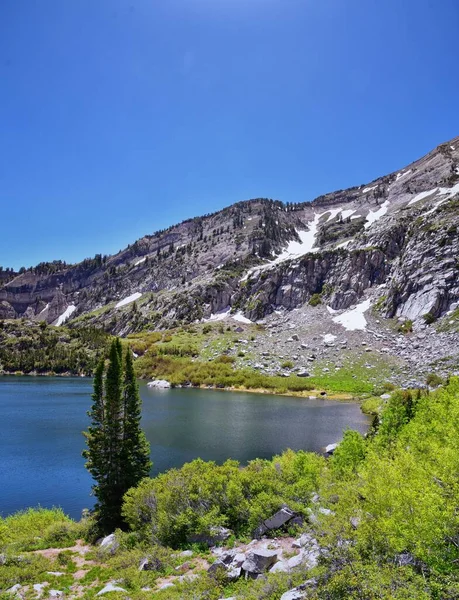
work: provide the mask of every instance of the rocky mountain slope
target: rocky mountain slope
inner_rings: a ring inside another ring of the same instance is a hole
[[[147,329],[162,329],[203,320],[269,321],[275,325],[277,321],[296,327],[313,322],[318,334],[336,335],[348,331],[366,331],[366,316],[377,314],[373,327],[376,334],[387,325],[386,319],[413,322],[417,333],[435,321],[454,329],[459,296],[459,138],[454,138],[405,168],[366,184],[324,195],[312,201],[293,205],[265,199],[241,202],[213,214],[195,218],[142,238],[114,256],[97,256],[75,265],[60,262],[46,263],[0,280],[0,318],[27,318],[57,325],[95,325],[121,335]],[[440,359],[447,352],[435,351]]]

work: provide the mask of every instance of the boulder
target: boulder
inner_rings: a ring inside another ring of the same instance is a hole
[[[22,587],[19,583],[14,585],[5,591],[7,592],[5,593],[12,594],[17,594]]]
[[[241,567],[235,566],[231,564],[225,564],[222,560],[218,560],[212,564],[207,571],[209,575],[224,579],[228,581],[236,581],[240,577],[241,573]]]
[[[286,592],[282,595],[280,600],[302,600],[306,598],[307,594],[306,590],[301,590],[300,587],[296,587],[298,588],[293,588],[293,589]]]
[[[292,522],[296,517],[295,513],[287,506],[284,506],[272,516],[264,521],[257,527],[253,533],[253,537],[258,539],[262,537],[268,530],[278,529],[282,527],[286,524]]]
[[[302,600],[307,598],[308,593],[308,589],[316,586],[318,582],[314,579],[311,579],[298,586],[286,592],[281,596],[280,600]]]
[[[168,381],[158,379],[147,383],[147,387],[157,389],[168,389],[172,386],[171,385]]]
[[[283,507],[272,516],[264,521],[264,524],[267,529],[278,529],[290,521],[296,514],[287,507]]]
[[[208,533],[196,534],[193,535],[188,538],[189,543],[200,543],[208,545],[209,547],[225,541],[232,535],[232,531],[228,529],[221,526],[215,526],[211,527]]]
[[[246,559],[242,565],[242,568],[245,573],[252,575],[260,574],[265,572],[278,560],[278,554],[276,551],[261,549],[252,550],[247,554]]]
[[[117,551],[119,547],[119,543],[116,539],[116,537],[114,533],[111,534],[103,538],[100,543],[100,548],[105,551],[109,552],[113,554]]]
[[[284,572],[288,572],[290,569],[287,560],[281,560],[277,562],[270,568],[269,572],[271,573]]]
[[[62,598],[64,597],[64,593],[63,591],[51,589],[48,593],[50,599],[51,598]]]
[[[309,372],[305,370],[302,370],[297,373],[298,378],[299,377],[304,377],[302,378],[310,377],[310,373]]]
[[[12,305],[8,302],[4,300],[0,302],[0,319],[15,319],[16,317],[16,313]]]
[[[123,588],[118,586],[111,582],[110,582],[101,589],[96,595],[96,596],[100,596],[111,592],[125,592],[127,591]]]
[[[159,571],[162,569],[163,565],[161,561],[158,558],[155,557],[151,558],[145,558],[140,561],[139,570],[140,571]]]
[[[329,456],[331,456],[334,452],[338,446],[338,443],[334,443],[327,445],[325,448],[325,454]]]

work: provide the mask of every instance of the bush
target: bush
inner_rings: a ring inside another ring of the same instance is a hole
[[[431,373],[427,376],[426,381],[426,385],[427,385],[431,387],[437,387],[443,384],[443,380],[438,374],[434,373]]]
[[[424,320],[427,325],[429,325],[435,322],[436,321],[436,317],[431,313],[429,312],[425,314],[424,313],[423,318]]]
[[[314,307],[319,305],[322,303],[321,296],[320,294],[316,293],[312,295],[308,302],[309,305]]]
[[[264,519],[272,515],[285,503],[300,512],[304,512],[312,492],[318,484],[318,479],[325,462],[323,458],[311,453],[287,451],[280,456],[274,457],[272,461],[258,459],[250,462],[246,468],[241,469],[238,462],[230,460],[219,466],[212,462],[204,462],[200,458],[177,469],[173,469],[152,479],[146,479],[137,487],[125,494],[123,514],[130,527],[141,532],[144,538],[177,547],[186,543],[190,535],[208,533],[211,527],[219,525],[231,528],[238,535],[250,534]]]
[[[397,331],[401,333],[406,334],[411,333],[413,330],[413,321],[408,319],[402,323],[397,327]]]
[[[280,366],[284,369],[290,369],[294,367],[294,363],[290,360],[285,360],[287,361],[282,362]]]
[[[65,515],[61,509],[30,509],[16,513],[6,518],[0,518],[0,550],[9,544],[14,543],[14,548],[19,551],[33,550],[48,547],[54,543],[60,537],[68,537],[71,530],[75,523]]]

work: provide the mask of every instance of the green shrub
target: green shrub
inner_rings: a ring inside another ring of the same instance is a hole
[[[287,361],[283,361],[280,366],[284,369],[290,369],[294,367],[294,365],[293,361],[289,360],[285,360]]]
[[[431,387],[437,387],[443,384],[443,380],[438,374],[434,373],[431,373],[427,376],[426,381],[426,385],[427,385]]]
[[[314,307],[319,305],[322,303],[321,296],[320,294],[316,293],[312,295],[308,302],[309,305]]]
[[[230,460],[219,466],[212,462],[204,462],[200,458],[177,469],[173,469],[152,479],[146,479],[137,487],[126,494],[123,509],[123,514],[131,528],[142,532],[144,538],[175,547],[185,544],[191,535],[209,532],[210,527],[220,525],[231,528],[238,535],[249,534],[266,518],[275,512],[285,503],[300,512],[304,512],[312,492],[317,485],[320,472],[324,465],[324,459],[312,453],[286,451],[280,456],[274,457],[272,461],[258,459],[250,462],[246,468],[241,469],[238,463]]]
[[[401,333],[406,334],[411,333],[413,330],[413,324],[412,320],[407,319],[409,320],[406,320],[397,327],[397,331]]]
[[[61,509],[30,509],[16,513],[5,518],[0,518],[0,550],[7,545],[13,543],[16,550],[31,550],[48,547],[58,541],[58,539],[74,539],[75,531],[74,529],[75,523],[65,515]]]
[[[431,313],[429,312],[425,314],[424,313],[423,318],[424,320],[427,325],[429,325],[435,322],[436,321],[436,317]]]

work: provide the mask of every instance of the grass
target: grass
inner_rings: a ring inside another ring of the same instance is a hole
[[[157,332],[129,335],[126,341],[139,356],[134,365],[140,378],[164,378],[174,385],[191,385],[197,387],[211,387],[270,392],[280,394],[304,395],[308,392],[317,391],[324,391],[338,399],[347,399],[373,394],[375,388],[387,381],[397,365],[387,357],[383,357],[375,353],[367,353],[362,357],[356,357],[351,353],[344,352],[342,357],[343,367],[335,371],[334,365],[318,363],[314,369],[314,376],[307,378],[301,378],[293,374],[288,377],[266,375],[248,367],[244,363],[250,356],[243,345],[239,345],[238,341],[241,337],[250,338],[254,331],[250,328],[242,334],[217,323],[180,328],[162,333]],[[293,367],[292,361],[286,360],[279,365],[284,369]],[[330,372],[322,373],[325,366],[330,367]],[[257,331],[257,335],[264,334]]]
[[[45,548],[51,545],[55,547],[64,547],[74,542],[81,534],[81,530],[70,518],[65,515],[61,509],[35,509],[31,508],[4,518],[0,518],[0,550],[14,542],[14,551],[27,551]]]
[[[442,332],[459,332],[459,307],[453,311],[451,315],[445,316],[437,326],[437,331]]]

